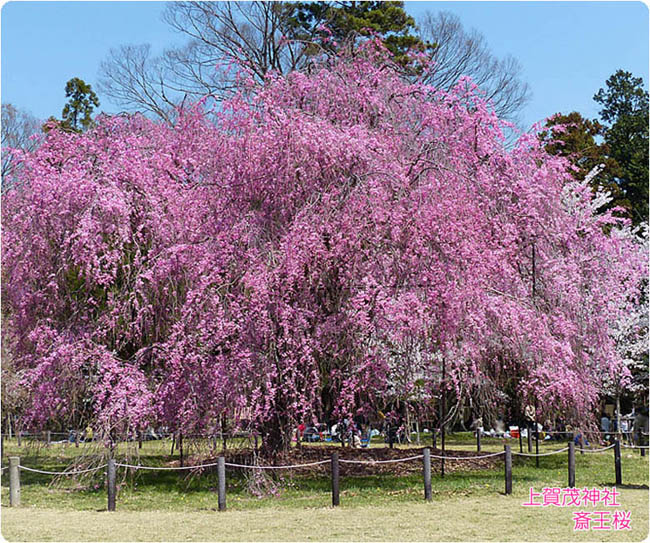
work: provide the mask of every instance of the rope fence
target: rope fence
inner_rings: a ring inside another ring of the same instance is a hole
[[[575,488],[575,444],[572,440],[567,447],[545,453],[531,454],[511,451],[510,445],[504,445],[504,451],[474,456],[449,456],[432,454],[429,448],[423,449],[422,454],[401,458],[385,460],[355,460],[339,459],[337,451],[331,454],[331,459],[299,464],[281,465],[261,465],[226,462],[224,456],[219,456],[215,462],[190,466],[167,467],[163,466],[147,466],[116,462],[112,457],[106,463],[92,468],[78,470],[56,471],[42,470],[21,465],[19,457],[9,457],[9,465],[1,468],[2,472],[9,470],[10,485],[10,506],[20,505],[20,470],[47,475],[60,476],[69,476],[99,471],[106,468],[108,511],[114,511],[116,499],[116,468],[125,468],[134,470],[173,471],[194,470],[217,466],[218,488],[218,511],[226,510],[226,467],[255,470],[280,470],[297,469],[330,464],[330,471],[332,487],[332,506],[340,505],[339,481],[340,477],[339,464],[369,465],[392,464],[422,459],[423,465],[424,489],[425,500],[431,501],[431,458],[441,459],[444,466],[444,460],[469,461],[500,456],[504,455],[505,494],[512,494],[512,456],[535,457],[551,456],[568,451],[568,483],[570,488]],[[623,445],[617,439],[612,445],[599,449],[577,449],[582,452],[603,453],[613,448],[616,480],[616,485],[622,485],[621,466],[621,447],[634,448],[648,448]],[[441,468],[441,476],[444,477],[444,472]]]
[[[469,460],[485,458],[503,455],[504,451],[494,453],[471,457],[458,457],[435,455],[432,454],[431,457],[440,459],[451,460]]]
[[[612,445],[599,449],[590,449],[580,448],[579,450],[582,454],[583,452],[590,453],[599,453],[610,449],[616,446],[613,443]]]
[[[22,465],[17,466],[21,469],[30,472],[52,475],[73,475],[92,472],[98,471],[107,467],[107,464],[103,464],[103,465],[96,467],[88,469],[71,471],[58,472],[41,470],[27,467]]]
[[[225,463],[225,466],[241,468],[256,469],[294,469],[326,464],[330,462],[329,460],[324,460],[310,463],[293,465],[271,466],[252,465],[231,463]]]
[[[370,465],[381,464],[396,463],[409,461],[417,459],[423,458],[424,455],[418,455],[414,456],[400,459],[396,459],[379,461],[371,461],[349,460],[341,459],[339,462],[349,464],[365,464]]]
[[[570,447],[566,447],[561,449],[553,451],[546,453],[541,453],[537,454],[531,453],[515,452],[511,453],[518,456],[533,457],[537,457],[550,456],[552,455],[561,453],[568,450],[569,448]]]
[[[162,471],[166,470],[171,471],[189,470],[215,466],[219,463],[212,463],[208,464],[187,466],[169,467],[159,467],[151,466],[135,465],[119,463],[115,463],[115,467],[122,467],[129,468],[137,470],[141,469],[145,470]]]
[[[617,431],[619,430],[602,431],[588,430],[581,431],[577,429],[569,430],[548,430],[543,429],[539,430],[540,434],[544,433],[550,435],[570,435],[576,433],[583,433],[597,435],[613,435],[622,434],[620,435],[636,434],[644,436],[648,436],[650,434],[640,431],[635,431],[630,429]],[[531,433],[535,433],[535,429],[531,429]]]

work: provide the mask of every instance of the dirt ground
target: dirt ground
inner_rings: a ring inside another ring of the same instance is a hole
[[[399,462],[379,463],[387,461],[403,459],[422,455],[424,447],[404,449],[394,448],[363,448],[357,449],[335,445],[303,446],[292,449],[283,456],[271,461],[257,457],[254,450],[250,448],[226,451],[224,455],[227,463],[251,465],[292,465],[316,462],[330,459],[333,453],[338,453],[340,476],[356,476],[388,474],[398,476],[422,472],[422,458]],[[451,473],[460,470],[473,470],[490,469],[503,464],[503,456],[490,456],[469,460],[445,460],[445,473]],[[432,473],[440,473],[442,460],[435,456],[443,456],[442,450],[430,448]],[[466,458],[490,454],[472,451],[452,450],[446,449],[445,456]],[[299,468],[301,474],[315,474],[329,472],[331,464],[327,463],[322,465]],[[212,463],[217,459],[209,456],[189,456],[185,465]],[[362,464],[348,464],[340,460],[369,462]],[[179,460],[169,462],[169,466],[179,466]]]

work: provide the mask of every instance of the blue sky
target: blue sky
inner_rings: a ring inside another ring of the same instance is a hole
[[[589,117],[597,116],[598,106],[591,97],[618,68],[627,70],[648,82],[649,18],[647,6],[640,2],[450,2],[407,2],[407,10],[416,17],[426,11],[446,10],[457,14],[466,28],[476,28],[484,35],[493,52],[499,55],[511,54],[522,63],[524,78],[532,88],[532,100],[522,113],[522,121],[526,127],[558,111],[567,112],[576,110]],[[65,101],[64,88],[67,79],[78,76],[96,87],[99,64],[111,48],[124,44],[151,43],[155,52],[184,42],[184,38],[170,30],[160,19],[164,2],[34,2],[12,1],[3,5],[1,13],[1,102],[10,102],[41,118],[60,114]],[[100,94],[101,110],[115,112],[120,109]]]

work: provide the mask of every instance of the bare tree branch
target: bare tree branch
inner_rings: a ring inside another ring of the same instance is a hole
[[[154,114],[168,122],[173,120],[174,105],[186,97],[197,98],[208,95],[222,101],[237,85],[237,69],[228,68],[233,65],[244,66],[260,82],[271,70],[284,74],[297,70],[307,69],[314,54],[324,52],[317,44],[316,34],[322,21],[312,21],[297,32],[290,3],[282,2],[169,2],[162,17],[170,26],[189,39],[184,46],[166,51],[159,57],[151,57],[149,45],[125,46],[113,51],[101,65],[100,90],[130,110],[138,110]],[[521,68],[513,57],[498,59],[489,50],[483,36],[476,31],[466,32],[455,14],[442,13],[425,15],[419,29],[423,41],[437,43],[433,56],[435,67],[423,75],[424,81],[445,90],[456,84],[461,76],[469,76],[485,93],[499,116],[514,121],[521,108],[529,99],[529,88],[520,78]],[[356,40],[350,39],[348,46],[353,46]]]
[[[2,186],[3,190],[7,188],[18,169],[19,165],[10,150],[15,149],[31,151],[38,145],[38,140],[32,137],[41,132],[42,123],[39,119],[24,111],[18,109],[10,103],[6,103],[1,105],[1,133],[2,161],[1,168]]]
[[[108,59],[100,64],[99,90],[113,99],[120,105],[131,111],[135,110],[153,113],[166,121],[171,123],[171,117],[175,103],[163,92],[166,78],[160,58],[151,58],[150,45],[145,45],[130,45],[122,46],[117,49],[111,49]]]
[[[528,85],[521,80],[521,67],[518,61],[510,56],[500,59],[496,58],[489,49],[483,35],[474,30],[467,32],[456,15],[445,11],[434,14],[428,12],[419,23],[419,27],[422,39],[438,45],[432,56],[435,63],[433,69],[424,74],[423,79],[429,84],[445,90],[453,87],[461,76],[469,76],[485,93],[499,117],[515,121],[520,110],[530,100],[530,90]]]

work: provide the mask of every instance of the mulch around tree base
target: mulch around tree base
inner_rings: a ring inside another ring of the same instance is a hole
[[[421,455],[424,448],[399,449],[379,448],[353,449],[336,445],[305,445],[294,448],[274,461],[254,456],[254,449],[239,449],[226,451],[224,455],[227,463],[264,466],[271,465],[294,465],[329,460],[334,452],[338,453],[339,460],[350,460],[372,462],[401,459]],[[339,462],[340,476],[389,475],[404,475],[422,472],[423,464],[421,457],[407,461],[391,463],[350,464]],[[467,460],[445,460],[445,473],[470,470],[491,469],[503,464],[503,458],[499,456],[492,456],[485,458],[474,458],[486,453],[478,453],[474,451],[460,451],[446,449],[446,456],[467,457]],[[327,463],[322,465],[280,470],[285,473],[290,472],[297,474],[302,473],[306,474],[329,473],[331,464]],[[216,458],[190,458],[187,465],[216,462]],[[432,474],[440,473],[441,459],[431,457]],[[432,455],[442,455],[442,450],[430,448]],[[245,468],[226,467],[230,470],[240,470]]]

